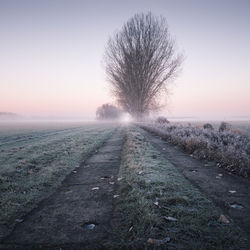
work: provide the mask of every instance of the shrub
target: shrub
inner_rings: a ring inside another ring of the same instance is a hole
[[[203,159],[204,158],[218,162],[223,167],[227,170],[238,174],[245,177],[250,177],[250,136],[246,134],[233,133],[235,132],[230,129],[232,125],[223,122],[219,131],[213,130],[209,125],[204,128],[195,127],[178,125],[174,126],[164,123],[147,123],[140,126],[150,132],[158,135],[165,140],[173,144],[178,145],[189,153],[193,154],[199,158]]]
[[[230,124],[225,122],[221,122],[220,126],[219,127],[219,132],[223,132],[231,129],[231,125]]]
[[[156,119],[156,123],[162,124],[166,124],[164,123],[168,124],[169,122],[166,117],[160,116]]]
[[[213,130],[214,129],[213,126],[209,123],[207,123],[203,125],[204,130],[205,129],[208,129]]]
[[[205,145],[204,140],[203,142],[200,138],[189,136],[191,137],[189,137],[184,141],[185,143],[185,150],[186,148],[187,152],[192,153],[197,150],[200,150],[205,147]]]

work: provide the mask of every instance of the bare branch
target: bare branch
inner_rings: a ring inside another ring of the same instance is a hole
[[[159,107],[158,95],[167,88],[167,83],[171,81],[177,74],[182,62],[182,55],[175,53],[175,42],[170,36],[166,20],[162,17],[158,18],[149,13],[146,14],[137,14],[128,21],[123,27],[121,31],[115,34],[113,38],[108,41],[107,47],[105,53],[106,73],[111,84],[113,93],[116,97],[118,102],[123,109],[135,117],[139,118],[153,110]]]

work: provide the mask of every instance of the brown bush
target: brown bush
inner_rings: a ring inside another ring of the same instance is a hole
[[[190,137],[191,138],[187,138],[185,142],[185,148],[189,153],[193,153],[194,151],[204,149],[202,148],[207,147],[203,144],[205,143],[198,138]]]
[[[169,124],[170,123],[166,117],[160,116],[156,119],[156,121],[157,123],[162,124]]]
[[[213,126],[209,123],[207,123],[203,125],[204,130],[205,129],[208,129],[213,130],[214,129]]]
[[[231,129],[232,125],[231,127],[231,124],[225,122],[221,122],[220,126],[219,127],[219,132],[223,132]]]

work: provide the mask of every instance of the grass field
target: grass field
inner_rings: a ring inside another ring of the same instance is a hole
[[[244,235],[239,228],[232,223],[228,224],[223,224],[218,221],[222,211],[214,206],[213,203],[202,194],[193,186],[175,169],[173,165],[161,156],[151,145],[136,128],[129,128],[127,136],[127,140],[124,147],[123,159],[119,175],[122,179],[120,184],[119,191],[120,195],[116,203],[116,220],[114,224],[116,225],[115,236],[113,237],[116,241],[114,249],[140,249],[141,246],[148,247],[152,242],[154,247],[162,244],[171,249],[244,249],[245,240]]]
[[[106,249],[135,249],[165,247],[172,249],[247,249],[246,235],[233,220],[228,217],[228,222],[223,222],[219,219],[223,213],[209,198],[190,183],[159,150],[153,147],[149,140],[139,127],[128,125],[125,130],[126,138],[118,168],[120,167],[119,175],[108,184],[115,186],[114,203],[110,204],[112,208],[112,224],[114,229],[105,243]],[[65,177],[71,173],[75,176],[79,171],[74,171],[93,151],[95,158],[98,154],[97,148],[117,129],[118,124],[106,123],[63,123],[59,124],[39,123],[25,123],[13,124],[1,123],[0,129],[0,239],[9,234],[17,223],[21,223],[25,215],[38,206],[39,202],[55,191]],[[90,183],[76,183],[84,184],[83,188],[89,188],[90,195],[94,191],[89,187]],[[105,160],[105,151],[96,158]],[[100,183],[95,187],[94,192],[98,192],[101,187]],[[98,172],[93,168],[93,175],[98,177]],[[105,145],[115,151],[115,146]],[[110,164],[105,162],[97,164]]]
[[[0,203],[1,210],[0,217],[0,236],[2,237],[9,233],[15,224],[21,221],[21,217],[35,207],[38,202],[44,198],[59,185],[64,177],[74,169],[93,151],[110,135],[115,128],[115,125],[109,124],[91,124],[69,123],[59,125],[46,123],[40,124],[35,124],[23,123],[21,124],[1,124],[0,135]]]

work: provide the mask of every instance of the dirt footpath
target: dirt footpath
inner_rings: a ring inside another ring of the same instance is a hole
[[[29,213],[20,224],[18,224],[10,236],[3,241],[1,247],[28,249],[38,248],[55,247],[64,249],[68,246],[70,249],[74,248],[94,249],[99,247],[108,236],[111,227],[110,223],[113,211],[113,206],[117,176],[119,170],[121,153],[125,134],[124,129],[118,128],[114,133],[95,154],[77,168],[65,179],[60,187],[47,199],[42,201],[38,206],[38,208]]]
[[[217,163],[198,160],[193,158],[188,154],[184,152],[179,148],[170,144],[156,136],[149,133],[142,129],[141,128],[141,133],[151,142],[153,146],[161,152],[163,156],[173,164],[188,180],[202,192],[206,194],[215,204],[223,210],[224,214],[229,216],[234,222],[237,225],[245,231],[249,236],[249,243],[250,241],[250,182],[247,180],[237,176],[231,175],[223,169],[216,166]]]

